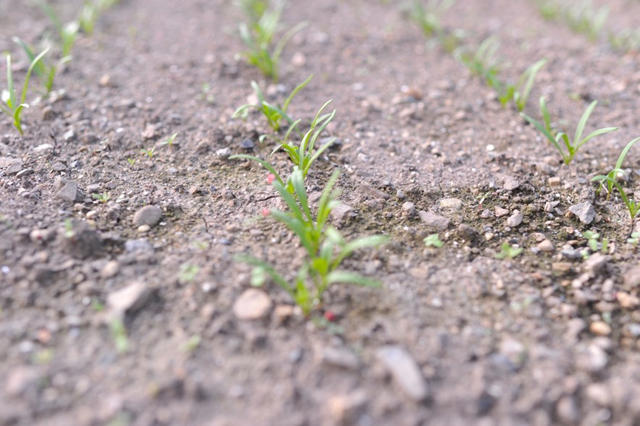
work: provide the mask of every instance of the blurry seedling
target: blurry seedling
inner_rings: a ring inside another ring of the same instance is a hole
[[[105,204],[109,201],[110,197],[110,195],[106,192],[105,192],[101,194],[97,193],[92,194],[92,198],[104,204]]]
[[[561,10],[559,5],[555,1],[543,0],[538,2],[538,10],[543,19],[551,21],[556,20],[560,17]]]
[[[8,53],[6,57],[7,75],[7,89],[2,91],[2,103],[0,103],[0,109],[6,114],[13,119],[13,124],[22,136],[23,135],[22,122],[22,111],[30,106],[26,102],[26,98],[31,74],[34,68],[48,51],[48,49],[46,49],[34,58],[28,68],[24,83],[20,97],[18,97],[14,86],[11,57]]]
[[[166,139],[159,144],[162,146],[169,146],[170,148],[173,147],[174,143],[175,140],[178,134],[179,133],[175,133],[171,135]]]
[[[426,247],[440,248],[443,247],[444,243],[439,239],[439,235],[437,234],[432,234],[428,236],[423,240]]]
[[[137,160],[133,158],[127,158],[127,162],[132,166],[134,166]]]
[[[186,263],[185,263],[180,266],[180,269],[178,279],[181,284],[187,284],[193,282],[197,276],[200,271],[200,267]]]
[[[631,234],[630,238],[627,239],[627,243],[631,244],[633,247],[637,247],[640,240],[640,232],[635,232]]]
[[[321,195],[315,215],[311,212],[305,187],[303,172],[298,169],[292,173],[291,180],[295,193],[295,197],[278,181],[274,182],[274,186],[288,207],[288,211],[271,210],[271,216],[286,226],[297,236],[307,255],[292,285],[271,266],[265,262],[246,255],[239,255],[236,259],[254,266],[254,285],[264,284],[264,278],[269,277],[286,291],[301,308],[304,314],[308,316],[314,308],[322,304],[322,295],[331,284],[344,283],[372,287],[378,287],[381,283],[358,274],[340,269],[342,262],[356,250],[379,246],[389,239],[384,236],[370,236],[347,242],[337,229],[327,224],[331,210],[340,204],[335,200],[341,191],[333,190],[339,175],[339,170],[333,173]],[[257,281],[258,277],[263,277],[262,282]]]
[[[71,60],[72,56],[68,56],[62,58],[55,63],[43,57],[40,61],[38,61],[34,67],[34,71],[39,78],[43,82],[45,89],[45,96],[52,92],[55,77],[60,67]],[[33,62],[37,56],[33,47],[30,46],[18,37],[14,37],[13,40],[21,47],[28,57],[29,61]]]
[[[598,182],[610,184],[614,186],[618,191],[629,212],[630,217],[632,222],[640,210],[640,204],[634,200],[629,198],[620,184],[613,176],[615,176],[620,173],[624,173],[625,172],[619,169],[615,170],[614,168],[609,174],[605,175],[599,175],[592,178],[592,182]]]
[[[293,125],[294,121],[287,113],[288,108],[291,102],[298,92],[304,88],[312,79],[313,74],[297,86],[290,94],[285,101],[282,106],[278,105],[274,105],[266,101],[264,94],[258,84],[254,80],[250,83],[258,99],[258,105],[245,104],[238,108],[233,114],[232,118],[236,118],[240,117],[246,119],[250,109],[254,108],[260,111],[265,117],[269,125],[276,134],[280,129],[282,119],[288,122],[289,126]]]
[[[331,138],[321,147],[316,150],[316,143],[319,136],[326,128],[335,116],[336,111],[322,115],[323,110],[328,106],[331,101],[328,101],[320,108],[313,121],[310,128],[302,138],[299,146],[291,145],[288,140],[291,133],[301,121],[297,119],[290,127],[281,144],[274,149],[271,155],[280,150],[285,151],[294,165],[294,174],[298,169],[302,174],[304,180],[314,162],[336,141],[335,137]],[[292,194],[295,192],[293,184],[289,175],[284,181],[271,164],[257,157],[243,154],[231,156],[230,159],[247,159],[258,162],[274,175],[275,179]]]
[[[544,125],[524,113],[520,113],[522,117],[532,124],[548,139],[561,155],[565,164],[569,165],[577,153],[582,146],[594,137],[618,130],[618,128],[612,127],[599,129],[591,133],[587,136],[583,138],[582,136],[588,120],[598,102],[594,100],[587,108],[583,114],[576,128],[575,135],[572,142],[567,133],[559,132],[554,136],[547,128],[551,125],[548,121],[548,114],[544,119],[545,123]],[[560,146],[564,144],[566,151]],[[541,100],[541,106],[543,101]]]
[[[234,3],[236,7],[238,7],[246,15],[250,22],[256,22],[260,20],[268,8],[270,2],[266,0],[236,0]]]
[[[202,86],[201,93],[196,97],[200,100],[203,100],[212,105],[215,101],[215,97],[211,92],[211,85],[208,83],[204,83]]]
[[[152,159],[155,152],[155,147],[151,147],[153,148],[145,149],[141,149],[140,152],[145,155],[150,159]]]
[[[629,28],[625,28],[618,32],[619,33],[610,32],[608,36],[609,43],[614,50],[622,52],[636,52],[640,50],[640,28],[634,29]]]
[[[495,255],[495,259],[513,259],[518,256],[523,252],[523,249],[515,246],[511,246],[508,242],[504,242],[501,247],[501,251]]]
[[[84,0],[84,2],[78,18],[79,25],[83,32],[89,36],[92,36],[94,32],[94,27],[99,15],[99,10],[96,4],[89,0]]]
[[[454,56],[460,61],[474,74],[486,78],[490,85],[496,79],[499,69],[500,61],[496,54],[500,44],[498,38],[494,36],[490,36],[483,41],[478,47],[475,53],[470,51],[469,48],[463,47],[456,49]]]
[[[55,27],[61,42],[62,58],[70,56],[74,44],[77,38],[78,32],[80,28],[80,24],[75,20],[63,25],[61,21],[50,4],[45,0],[41,0],[37,3]]]
[[[581,234],[587,241],[588,248],[594,253],[599,251],[606,252],[608,249],[608,239],[604,238],[601,243],[599,242],[600,234],[592,231],[586,231]],[[589,249],[582,250],[582,255],[585,259],[589,257]]]
[[[272,46],[273,39],[278,29],[281,14],[284,8],[284,2],[277,2],[273,8],[265,11],[258,21],[249,25],[245,23],[241,23],[239,27],[240,37],[248,49],[242,54],[250,65],[257,67],[265,76],[277,83],[279,75],[279,65],[280,57],[285,46],[292,37],[296,33],[306,26],[307,22],[303,22],[293,27],[284,34],[274,46]]]
[[[117,352],[121,354],[128,352],[129,348],[129,344],[125,327],[122,319],[118,318],[114,318],[109,323],[112,336]]]
[[[541,59],[527,69],[520,77],[518,81],[515,85],[508,84],[503,86],[497,79],[494,74],[488,74],[487,77],[491,86],[497,91],[500,102],[504,108],[509,102],[513,100],[519,112],[522,112],[526,106],[530,94],[537,75],[541,68],[546,64],[547,60],[545,59]]]
[[[564,18],[571,29],[575,32],[585,34],[592,42],[598,39],[609,13],[609,6],[603,6],[599,8],[595,8],[591,0],[577,0],[573,6],[564,11]]]
[[[198,335],[193,335],[180,349],[184,352],[192,352],[196,350],[200,344],[201,342],[201,337]]]
[[[612,179],[606,181],[607,185],[607,198],[608,200],[613,190],[613,185],[612,181],[618,180],[619,177],[624,177],[625,173],[622,168],[625,159],[628,153],[633,146],[636,142],[640,141],[640,138],[636,138],[627,144],[620,154],[615,167],[607,176]],[[598,189],[598,193],[602,187],[601,185]]]
[[[444,14],[454,5],[456,0],[427,0],[426,5],[423,0],[414,0],[410,14],[411,19],[418,24],[425,36],[429,37],[441,35],[443,31],[441,20]]]

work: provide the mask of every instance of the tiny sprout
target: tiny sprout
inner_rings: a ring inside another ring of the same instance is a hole
[[[515,246],[511,246],[508,242],[504,242],[501,247],[501,251],[495,255],[495,259],[513,259],[518,256],[523,252],[523,249]]]
[[[97,193],[92,194],[92,198],[98,201],[103,203],[107,203],[109,201],[110,197],[110,195],[106,192],[105,192],[101,194]]]
[[[175,140],[178,135],[178,133],[174,133],[165,140],[159,145],[164,146],[166,146],[173,147],[174,143]]]
[[[632,246],[637,247],[638,244],[640,240],[640,232],[634,232],[634,234],[633,232],[628,240],[627,238],[627,243],[631,244]]]
[[[134,166],[137,160],[133,158],[127,158],[127,162],[132,166]]]
[[[182,348],[181,348],[183,352],[192,352],[196,349],[197,349],[201,342],[201,337],[198,335],[194,335],[184,344],[183,344]]]
[[[180,284],[185,284],[193,282],[197,276],[200,271],[200,267],[196,265],[192,265],[185,263],[180,266],[179,279]]]
[[[127,336],[126,329],[123,322],[121,318],[114,318],[110,323],[110,328],[114,342],[117,352],[121,354],[128,352],[129,348],[129,344]]]
[[[153,147],[149,149],[141,149],[140,152],[145,155],[150,159],[152,159],[155,151],[155,147]]]
[[[211,87],[209,83],[204,83],[201,88],[201,92],[197,97],[197,99],[206,101],[207,103],[212,104],[216,101],[215,100],[214,96],[211,92]]]
[[[439,248],[443,247],[444,243],[440,240],[438,234],[432,234],[428,236],[423,240],[426,247],[430,247]]]

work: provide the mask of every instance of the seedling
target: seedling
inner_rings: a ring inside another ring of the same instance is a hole
[[[619,169],[614,169],[607,175],[599,175],[592,178],[592,182],[600,182],[610,184],[614,186],[618,191],[629,212],[630,217],[632,221],[636,216],[640,210],[640,203],[636,202],[636,201],[629,198],[622,187],[612,175],[615,176],[619,173],[623,173],[625,172]]]
[[[636,142],[640,141],[640,138],[636,138],[627,144],[619,156],[615,167],[608,175],[614,182],[619,177],[624,175],[625,173],[622,169],[624,161],[628,153],[633,146]],[[612,181],[607,180],[607,199],[609,199],[613,189],[613,185]],[[599,191],[601,187],[599,187],[598,190]]]
[[[468,48],[459,48],[454,52],[454,56],[459,60],[474,74],[486,78],[489,84],[496,80],[499,69],[500,61],[496,54],[500,44],[499,40],[494,36],[490,36],[479,45],[475,53],[471,53]]]
[[[178,279],[181,284],[187,284],[193,282],[197,276],[200,271],[200,267],[186,263],[185,263],[180,266],[180,270]]]
[[[179,133],[174,133],[162,142],[159,144],[162,146],[168,146],[172,148],[174,144],[174,142],[178,134]]]
[[[137,160],[133,158],[127,158],[127,162],[132,166],[134,166]]]
[[[441,22],[442,16],[454,5],[456,0],[427,0],[426,7],[423,0],[414,0],[410,15],[411,19],[417,23],[426,37],[438,36],[442,34],[443,30]]]
[[[439,235],[437,234],[432,234],[428,236],[423,240],[426,247],[440,248],[443,247],[444,243],[439,239]]]
[[[608,249],[608,239],[604,238],[601,244],[598,240],[600,239],[600,234],[592,231],[585,231],[582,235],[587,241],[588,248],[593,252],[601,251],[605,253]],[[586,249],[582,251],[582,255],[585,259],[589,257],[589,251],[590,250]]]
[[[150,159],[152,159],[155,152],[155,147],[151,147],[153,148],[145,149],[141,149],[140,152],[144,155],[145,155]]]
[[[129,351],[129,344],[128,340],[125,326],[121,318],[113,318],[110,323],[110,328],[115,347],[118,353],[123,354]]]
[[[215,97],[211,92],[211,85],[208,83],[203,83],[201,92],[197,97],[198,99],[203,100],[212,105],[215,101]]]
[[[617,33],[610,32],[608,36],[609,43],[614,50],[622,52],[631,52],[640,50],[640,28],[637,29],[625,28]]]
[[[287,98],[282,106],[278,105],[273,105],[266,101],[264,94],[258,84],[254,80],[250,83],[258,99],[258,105],[247,104],[240,107],[233,114],[232,118],[236,118],[240,117],[246,119],[250,109],[254,108],[260,111],[265,117],[270,127],[277,133],[280,129],[282,120],[287,121],[290,126],[295,122],[287,113],[288,108],[291,102],[298,92],[304,88],[312,79],[314,75],[311,75],[303,82],[296,87]]]
[[[26,102],[26,98],[31,74],[34,68],[42,58],[48,51],[48,48],[36,56],[28,68],[20,98],[18,98],[14,85],[11,65],[11,57],[8,53],[6,57],[7,73],[7,89],[2,91],[2,102],[0,105],[0,109],[6,114],[13,119],[13,123],[14,125],[21,135],[23,135],[22,122],[22,111],[30,106]]]
[[[628,240],[627,238],[627,243],[631,244],[634,248],[637,247],[640,240],[640,232],[634,232],[634,234],[633,232]]]
[[[501,251],[495,255],[495,259],[513,259],[520,255],[523,251],[523,249],[515,246],[511,246],[508,242],[504,242],[501,247]]]
[[[488,74],[487,77],[491,86],[497,91],[500,102],[504,108],[509,102],[513,100],[519,112],[523,111],[527,103],[537,75],[541,68],[546,64],[547,60],[545,59],[541,59],[527,69],[520,77],[518,81],[515,85],[508,84],[504,85],[499,82],[494,74]]]
[[[538,4],[538,10],[541,16],[546,20],[552,21],[558,19],[560,15],[561,10],[559,5],[553,1],[540,1]]]
[[[92,194],[92,198],[104,204],[105,204],[109,201],[110,197],[110,195],[106,192],[105,192],[101,194],[97,193]]]
[[[583,114],[578,124],[573,141],[571,141],[568,135],[563,132],[559,132],[554,136],[548,129],[550,122],[547,122],[548,116],[544,118],[545,124],[543,125],[536,120],[523,113],[520,115],[532,124],[548,139],[561,155],[565,164],[570,164],[580,148],[586,143],[594,137],[618,130],[618,128],[612,127],[599,129],[591,133],[585,138],[582,137],[587,122],[598,102],[594,100],[587,108]],[[562,149],[561,144],[565,144],[566,152]]]
[[[235,0],[235,6],[242,10],[249,20],[251,22],[255,22],[259,21],[267,10],[270,3],[266,0]]]
[[[34,71],[39,78],[44,83],[45,93],[47,96],[53,89],[54,80],[59,68],[67,62],[71,61],[72,57],[71,56],[67,56],[54,63],[51,61],[47,61],[44,57],[35,64]],[[18,37],[14,37],[13,39],[24,51],[31,62],[35,60],[37,56],[34,49]]]
[[[180,349],[184,352],[192,352],[196,350],[200,344],[201,342],[201,337],[198,335],[193,335]]]
[[[304,177],[302,171],[298,169],[292,173],[291,180],[295,193],[295,198],[278,180],[272,184],[287,205],[288,211],[271,210],[271,216],[283,224],[298,237],[307,255],[292,285],[271,266],[265,262],[246,255],[237,256],[238,260],[252,265],[254,269],[254,285],[263,285],[265,277],[269,277],[277,284],[283,288],[302,309],[303,313],[308,316],[314,308],[321,304],[324,291],[332,284],[345,283],[373,287],[381,286],[379,282],[351,272],[340,269],[342,262],[355,251],[360,249],[379,246],[389,239],[384,236],[370,236],[347,242],[337,229],[327,224],[331,210],[339,204],[336,199],[340,192],[334,188],[339,175],[339,170],[333,173],[321,195],[316,214],[312,213],[308,203],[308,198],[304,184]],[[262,282],[255,279],[257,277],[263,277]]]
[[[78,21],[72,21],[63,25],[61,21],[49,3],[45,0],[40,0],[38,4],[57,30],[61,43],[62,57],[66,57],[70,56],[74,44],[77,38],[78,32],[80,28]]]
[[[294,171],[301,170],[304,179],[305,178],[314,162],[336,141],[336,138],[329,139],[322,147],[315,149],[317,140],[319,136],[326,128],[335,116],[336,110],[327,114],[321,115],[324,109],[328,106],[331,101],[328,101],[320,108],[313,121],[309,130],[302,138],[299,146],[291,145],[288,140],[291,133],[297,126],[300,122],[300,120],[295,121],[289,128],[281,144],[274,149],[271,155],[280,150],[285,151],[294,165]],[[285,187],[293,195],[294,189],[290,176],[284,181],[272,165],[265,161],[257,157],[243,154],[229,157],[232,159],[247,159],[258,162],[274,175],[279,184]]]
[[[592,41],[597,41],[609,13],[609,7],[605,6],[595,9],[591,0],[582,0],[576,2],[573,6],[565,10],[564,15],[565,20],[571,29],[575,32],[585,34]]]
[[[277,2],[276,6],[272,9],[266,10],[258,20],[250,25],[242,22],[239,27],[240,37],[248,49],[242,54],[250,65],[257,67],[265,76],[277,82],[279,74],[279,65],[280,57],[285,46],[292,37],[296,33],[306,26],[307,22],[303,22],[295,26],[285,33],[279,40],[273,48],[272,45],[273,40],[278,28],[281,15],[284,8],[284,2]]]

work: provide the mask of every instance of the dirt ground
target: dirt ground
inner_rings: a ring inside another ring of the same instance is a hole
[[[340,167],[343,209],[333,220],[348,237],[386,233],[392,240],[379,250],[362,251],[348,260],[346,267],[383,281],[381,290],[342,286],[328,290],[322,308],[305,320],[282,289],[269,283],[257,304],[240,298],[250,287],[251,268],[233,260],[234,253],[252,253],[293,278],[303,254],[290,233],[259,212],[278,205],[263,168],[227,156],[247,152],[266,157],[273,147],[257,141],[269,129],[257,114],[245,122],[230,117],[251,95],[250,81],[269,86],[257,71],[235,57],[243,48],[235,32],[241,16],[229,0],[124,0],[100,19],[93,38],[81,37],[56,86],[65,90],[27,110],[24,137],[19,136],[6,116],[0,120],[0,423],[6,425],[454,425],[640,425],[640,256],[627,240],[634,227],[620,199],[597,197],[590,177],[610,171],[623,147],[640,133],[640,71],[637,54],[614,52],[604,40],[594,44],[559,23],[544,21],[527,0],[459,0],[445,17],[446,27],[464,29],[473,44],[493,33],[502,41],[500,53],[509,64],[502,75],[511,79],[541,57],[550,61],[541,71],[527,111],[537,115],[536,99],[544,93],[554,117],[571,127],[592,100],[600,100],[588,129],[617,125],[620,130],[588,142],[570,166],[561,166],[557,153],[511,108],[502,108],[489,88],[442,48],[429,48],[419,29],[404,18],[395,1],[353,0],[291,1],[282,18],[286,25],[310,21],[284,51],[280,84],[266,90],[277,101],[311,73],[315,80],[292,102],[292,115],[309,118],[330,98],[338,113],[327,134],[339,138],[339,147],[323,157],[309,176],[310,193],[319,193],[331,172]],[[13,52],[19,82],[27,65],[11,38],[14,34],[33,42],[49,27],[46,18],[28,1],[0,0],[0,50]],[[612,0],[607,29],[640,25],[640,2]],[[632,179],[624,185],[632,194],[640,173],[640,148],[635,147],[624,162]],[[584,257],[587,230],[609,240],[608,251]],[[590,202],[597,215],[588,226],[569,212],[571,205]],[[494,258],[504,241],[524,247],[524,254],[511,261]],[[426,248],[421,239],[436,231],[445,244],[441,249]],[[72,17],[81,1],[56,2],[62,16]],[[125,310],[126,350],[122,330],[112,329],[118,309]],[[177,131],[175,147],[159,145]],[[242,319],[246,311],[258,310],[258,320]],[[158,145],[151,160],[139,152]],[[282,170],[289,165],[278,153],[276,162]],[[108,192],[106,203],[91,197]]]

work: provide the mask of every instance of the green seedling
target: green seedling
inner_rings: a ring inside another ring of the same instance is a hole
[[[306,253],[306,257],[292,285],[271,266],[265,262],[246,255],[237,256],[238,260],[252,265],[254,268],[254,285],[262,285],[267,276],[287,292],[301,308],[304,314],[308,316],[313,309],[321,305],[323,294],[331,284],[342,283],[373,287],[381,286],[379,282],[349,271],[339,269],[344,260],[356,250],[379,246],[389,239],[384,236],[370,236],[347,242],[337,229],[327,224],[331,210],[339,204],[335,198],[341,193],[334,189],[340,171],[334,172],[322,193],[315,216],[311,211],[304,183],[304,177],[301,170],[295,170],[291,178],[295,193],[295,197],[278,181],[274,182],[274,186],[288,207],[288,211],[271,210],[271,216],[283,224],[297,236]],[[257,277],[263,277],[262,283],[255,279]]]
[[[118,318],[113,318],[109,324],[115,346],[118,353],[123,354],[129,351],[129,344],[126,329],[122,319]]]
[[[171,135],[166,139],[159,144],[162,146],[166,146],[173,147],[175,140],[178,135],[178,133],[175,133]]]
[[[127,162],[132,166],[134,166],[137,160],[133,158],[127,158]]]
[[[14,85],[12,70],[11,56],[8,53],[6,57],[7,73],[7,89],[2,91],[2,103],[0,103],[0,109],[6,114],[13,119],[13,124],[22,136],[23,135],[22,122],[22,114],[24,109],[29,107],[26,101],[29,83],[32,71],[49,49],[46,49],[33,59],[29,65],[20,97],[17,94]]]
[[[594,253],[598,251],[606,252],[608,249],[608,239],[604,238],[601,243],[599,242],[600,234],[592,231],[585,231],[582,235],[587,241],[588,248]],[[589,257],[589,249],[582,250],[582,255],[585,259]]]
[[[573,142],[565,132],[558,132],[555,136],[548,130],[550,123],[548,116],[544,117],[545,124],[544,125],[524,113],[520,113],[522,117],[532,124],[548,139],[561,155],[565,164],[569,165],[577,153],[582,146],[594,137],[618,130],[618,128],[612,127],[599,129],[591,133],[587,136],[583,138],[582,136],[588,120],[598,102],[594,100],[587,108],[583,114],[576,128],[575,137],[574,135]],[[564,144],[566,151],[560,146]]]
[[[280,129],[282,120],[285,120],[290,126],[294,124],[294,120],[287,114],[288,107],[293,99],[297,94],[301,90],[313,79],[313,74],[294,89],[282,105],[274,105],[266,101],[266,99],[259,85],[254,80],[250,83],[258,99],[258,105],[245,104],[240,107],[233,114],[232,118],[236,118],[240,117],[246,119],[251,109],[256,109],[264,115],[273,131],[277,133]]]
[[[560,6],[554,1],[538,1],[538,10],[540,14],[545,20],[552,21],[559,19],[561,11]]]
[[[236,7],[243,11],[243,12],[249,20],[251,22],[258,22],[262,17],[267,10],[269,6],[269,1],[265,0],[236,0],[234,3]]]
[[[185,263],[180,266],[180,269],[178,279],[181,284],[187,284],[193,282],[197,276],[200,271],[200,267],[196,265],[192,265],[187,263]]]
[[[620,169],[614,169],[607,175],[599,175],[592,178],[592,182],[597,182],[610,184],[616,188],[620,194],[623,201],[629,212],[630,217],[632,221],[636,216],[640,210],[640,204],[634,200],[629,198],[622,187],[618,182],[613,176],[617,176],[620,173],[624,173],[624,171]]]
[[[201,337],[198,335],[194,335],[184,344],[182,345],[181,350],[184,352],[192,352],[196,350],[199,346],[201,342]]]
[[[213,104],[215,102],[215,98],[213,94],[211,92],[211,85],[208,83],[203,83],[201,92],[197,97],[197,99],[205,101],[209,104]]]
[[[273,40],[278,28],[281,15],[284,8],[284,2],[278,2],[274,8],[265,11],[259,20],[249,25],[245,23],[240,24],[239,29],[240,37],[248,49],[242,54],[250,65],[257,67],[265,76],[277,83],[279,75],[279,63],[282,52],[289,40],[299,31],[307,25],[306,21],[295,26],[285,33],[273,47]]]
[[[61,59],[56,62],[48,61],[44,57],[39,60],[34,67],[34,71],[39,78],[43,82],[45,89],[45,95],[48,95],[53,89],[54,81],[59,68],[72,59],[71,55]],[[18,37],[14,37],[13,39],[23,50],[27,56],[30,62],[34,62],[37,56],[33,47],[30,46]]]
[[[66,24],[62,24],[62,22],[49,3],[45,0],[41,0],[37,3],[55,27],[61,42],[62,58],[70,56],[80,28],[78,21],[72,21]]]
[[[321,147],[316,150],[316,143],[319,136],[326,128],[335,116],[336,110],[327,114],[321,115],[324,109],[328,106],[331,101],[327,101],[320,109],[316,115],[309,129],[301,139],[299,146],[291,145],[289,142],[290,133],[299,125],[300,120],[295,121],[289,128],[281,144],[274,149],[271,155],[281,150],[285,151],[288,155],[294,166],[294,172],[299,169],[305,179],[314,162],[336,141],[335,137],[330,139]],[[243,154],[229,157],[232,159],[247,159],[258,162],[274,175],[279,184],[285,187],[292,195],[294,192],[294,187],[290,176],[284,181],[273,166],[269,163],[257,157]]]
[[[437,234],[432,234],[428,236],[423,240],[426,247],[440,248],[443,247],[444,243],[439,239],[439,235]]]
[[[504,242],[501,247],[501,251],[495,255],[495,258],[500,260],[505,259],[513,259],[520,255],[523,251],[523,249],[515,246],[511,246],[508,242]]]
[[[423,0],[414,0],[410,14],[411,19],[417,23],[426,37],[439,36],[443,33],[443,28],[441,22],[442,16],[455,4],[456,0],[427,0],[426,5]]]
[[[640,240],[640,232],[635,232],[631,234],[630,238],[627,239],[627,243],[631,244],[633,247],[637,247]]]
[[[92,198],[104,204],[106,204],[110,199],[110,195],[106,192],[105,192],[101,194],[97,193],[92,194]]]
[[[617,33],[609,32],[608,39],[610,46],[615,50],[621,52],[636,52],[640,50],[640,28],[635,29],[625,28]]]
[[[499,82],[494,74],[488,74],[487,77],[490,85],[497,91],[500,102],[504,108],[509,102],[513,101],[519,112],[523,111],[526,105],[538,72],[546,65],[547,59],[541,59],[527,69],[520,77],[518,81],[515,85],[508,84],[504,85]]]
[[[151,147],[153,148],[145,149],[144,148],[140,150],[140,153],[147,156],[150,159],[152,159],[155,152],[155,147]]]
[[[608,175],[611,179],[611,181],[607,180],[607,198],[608,200],[613,190],[613,185],[612,181],[616,180],[620,177],[624,176],[625,173],[622,169],[624,161],[628,153],[633,146],[636,142],[640,141],[640,138],[636,138],[627,144],[620,154],[615,167]],[[599,187],[598,190],[599,191],[601,187]]]
[[[497,51],[500,45],[498,38],[494,36],[490,36],[483,41],[478,47],[474,54],[467,48],[463,47],[458,49],[454,52],[454,56],[460,61],[474,74],[486,78],[490,86],[494,80],[497,80],[497,75],[499,71],[500,61],[497,55]]]
[[[592,42],[597,40],[603,28],[609,13],[609,6],[604,6],[597,8],[594,7],[591,0],[579,0],[571,7],[564,11],[564,19],[572,30],[577,33],[584,33]]]
[[[84,0],[84,2],[78,18],[79,25],[83,32],[89,36],[92,36],[94,32],[94,28],[100,12],[98,6],[89,0]]]

